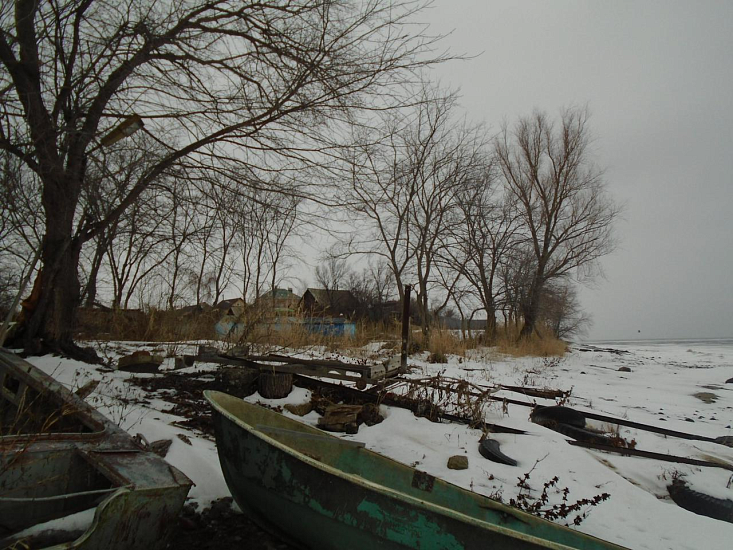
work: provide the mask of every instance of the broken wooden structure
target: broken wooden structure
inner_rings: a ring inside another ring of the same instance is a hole
[[[4,350],[0,351],[0,547],[64,548],[125,550],[130,548],[163,549],[192,483],[184,474],[139,444],[127,433],[98,412],[81,398],[29,363]],[[84,514],[88,521],[80,524],[63,520],[63,526],[51,527],[53,521]]]
[[[275,354],[263,355],[250,355],[248,349],[234,350],[229,353],[221,353],[213,347],[205,346],[200,346],[197,355],[188,355],[176,359],[176,367],[191,366],[197,361],[233,366],[241,366],[258,370],[260,374],[301,375],[355,382],[358,389],[363,389],[370,385],[378,384],[400,373],[400,365],[397,357],[384,363],[361,364],[351,363],[335,360],[311,359],[304,359]]]

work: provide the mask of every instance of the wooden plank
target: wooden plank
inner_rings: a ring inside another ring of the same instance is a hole
[[[276,355],[239,357],[223,355],[211,355],[207,354],[195,356],[195,360],[212,363],[235,366],[244,366],[257,369],[263,372],[269,372],[287,374],[298,374],[311,376],[324,377],[360,383],[374,384],[382,380],[390,373],[398,373],[398,366],[388,372],[384,365],[362,365],[330,360],[311,360],[299,359]]]

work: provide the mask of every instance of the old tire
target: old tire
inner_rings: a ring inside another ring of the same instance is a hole
[[[687,510],[697,514],[728,522],[733,524],[733,500],[717,498],[691,489],[686,482],[676,479],[667,487],[672,500],[679,506]]]
[[[541,425],[548,426],[551,424],[563,424],[579,428],[585,428],[586,422],[586,418],[584,414],[571,408],[562,406],[537,406],[532,411],[530,417],[533,422]]]

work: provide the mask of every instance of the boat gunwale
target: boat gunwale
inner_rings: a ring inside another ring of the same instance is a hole
[[[250,407],[258,407],[272,414],[280,414],[267,408],[248,402],[226,393],[214,390],[204,390],[203,395],[216,411],[249,433],[281,451],[319,470],[393,499],[401,500],[407,503],[456,520],[522,540],[552,550],[576,550],[573,547],[473,517],[427,500],[420,499],[409,494],[369,480],[357,474],[351,474],[315,459],[271,437],[240,419],[217,402],[215,395],[222,395],[229,399],[238,400]],[[559,530],[566,530],[581,538],[609,549],[626,550],[630,549],[585,533],[570,529],[565,526],[556,524],[494,500],[485,495],[471,491],[440,478],[436,478],[451,488],[485,499],[491,509],[507,514],[524,523],[545,523]],[[304,426],[313,432],[337,441],[348,441],[281,414],[285,419],[296,424]],[[422,471],[364,447],[360,447],[361,452],[367,452],[381,459],[415,471]]]

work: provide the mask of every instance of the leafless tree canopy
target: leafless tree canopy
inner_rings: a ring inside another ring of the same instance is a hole
[[[480,127],[457,123],[455,117],[455,97],[432,86],[425,86],[416,106],[399,117],[391,115],[373,136],[360,136],[347,159],[350,171],[349,207],[365,226],[350,244],[353,251],[381,256],[393,272],[401,300],[403,296],[403,285],[410,280],[416,280],[417,305],[422,319],[430,318],[430,290],[434,286],[436,263],[444,243],[442,237],[455,222],[454,212],[458,206],[461,193],[477,183],[486,162],[484,133]],[[423,328],[427,334],[430,325],[423,322]]]
[[[521,305],[524,324],[522,335],[527,336],[534,330],[545,285],[549,281],[569,276],[572,272],[591,267],[597,259],[610,252],[615,246],[612,229],[620,210],[606,194],[602,172],[592,163],[587,111],[582,109],[569,109],[563,112],[559,125],[555,125],[545,113],[536,112],[530,117],[520,119],[513,129],[505,127],[495,143],[495,154],[502,171],[506,190],[516,203],[520,213],[527,243],[533,263],[530,278]]]
[[[577,301],[568,281],[593,278],[597,260],[614,249],[612,230],[620,208],[608,197],[602,172],[593,164],[586,110],[566,109],[557,124],[544,112],[520,119],[513,127],[506,126],[491,140],[483,127],[468,125],[454,117],[455,96],[428,85],[413,109],[389,114],[373,132],[358,134],[344,159],[348,169],[349,186],[345,202],[356,230],[343,248],[342,257],[356,253],[380,257],[391,270],[401,299],[403,284],[415,284],[417,313],[427,337],[432,320],[453,304],[464,320],[485,315],[488,339],[495,335],[497,314],[502,313],[505,321],[522,327],[522,336],[531,335],[539,321],[562,337],[578,331],[589,320],[578,313]]]
[[[500,270],[511,261],[511,252],[518,244],[520,232],[519,215],[515,203],[504,194],[497,175],[496,163],[491,158],[483,165],[481,176],[461,192],[458,198],[458,207],[455,214],[456,220],[444,239],[440,265],[464,280],[465,285],[453,288],[454,299],[463,313],[463,301],[478,303],[486,316],[486,330],[490,339],[494,337],[496,329],[496,314],[499,309],[507,310],[507,287],[501,284]]]
[[[41,336],[52,342],[70,345],[71,312],[79,299],[77,266],[83,244],[100,235],[139,199],[147,189],[181,162],[216,171],[224,178],[243,177],[253,186],[266,187],[273,181],[265,176],[271,170],[278,170],[287,184],[295,168],[318,161],[334,144],[335,126],[354,120],[359,109],[385,108],[400,101],[400,86],[412,72],[425,64],[434,40],[404,27],[420,3],[373,0],[357,3],[345,0],[257,2],[184,0],[158,1],[57,0],[48,2],[3,0],[0,15],[0,149],[17,159],[39,180],[44,218],[42,293],[28,327],[28,337]],[[103,153],[101,138],[128,115],[141,114],[150,143],[136,173],[103,209],[96,209],[82,201],[86,186],[94,183],[89,170]],[[280,191],[293,192],[290,185]]]
[[[106,301],[117,308],[150,304],[170,308],[231,297],[232,289],[249,302],[278,285],[299,255],[291,240],[304,233],[303,216],[315,203],[327,209],[321,220],[343,215],[351,234],[315,273],[323,288],[349,288],[372,318],[389,311],[408,283],[415,289],[417,313],[427,337],[434,318],[455,307],[464,320],[483,315],[492,337],[500,314],[529,336],[540,321],[560,336],[575,332],[585,323],[570,279],[592,276],[597,260],[614,248],[612,228],[620,208],[608,197],[602,172],[593,163],[586,109],[566,109],[557,122],[540,111],[502,128],[493,139],[485,128],[458,118],[456,94],[425,82],[424,68],[447,57],[432,51],[437,42],[412,23],[423,2],[378,0],[271,0],[255,3],[220,1],[2,0],[0,11],[0,193],[5,205],[0,218],[0,270],[9,272],[0,283],[2,298],[31,268],[29,259],[40,249],[42,265],[35,282],[35,299],[24,304],[26,344],[39,337],[63,352],[79,352],[71,340],[75,307]],[[131,116],[141,117],[145,128],[117,141]],[[369,260],[357,268],[346,261],[353,253]]]

